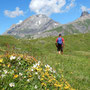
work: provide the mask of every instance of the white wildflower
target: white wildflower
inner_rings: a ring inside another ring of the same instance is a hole
[[[40,76],[38,76],[38,79],[40,79]]]
[[[52,67],[50,67],[50,71],[52,71]]]
[[[15,84],[14,83],[10,83],[9,86],[11,87],[15,87]]]
[[[38,73],[39,72],[35,72],[36,76]]]
[[[37,65],[40,66],[40,63],[42,62],[38,61]]]
[[[26,78],[26,76],[23,77]]]
[[[6,75],[8,73],[7,70],[3,70]]]
[[[33,69],[30,70],[33,71]]]
[[[36,68],[37,66],[37,64],[35,64],[34,63],[33,68]]]
[[[21,65],[21,62],[19,62],[19,65]]]
[[[18,57],[17,60],[21,60],[21,57]]]
[[[39,65],[41,62],[42,61],[38,61]]]
[[[10,59],[10,60],[14,60],[16,57],[15,56],[11,56]]]
[[[13,74],[14,74],[14,70],[13,70],[8,73]]]
[[[48,65],[45,65],[46,68],[50,68],[50,65],[46,64]]]
[[[5,74],[2,74],[1,76],[2,78],[5,77]]]
[[[41,64],[37,63],[37,67],[38,66]]]
[[[21,76],[24,74],[20,73],[18,74]]]
[[[56,73],[55,69],[54,71],[53,69],[53,73]]]
[[[27,82],[31,81],[29,80],[31,79],[27,79]]]
[[[49,69],[50,72],[54,72],[53,71]]]
[[[53,70],[51,66],[49,69],[50,72],[53,72]]]
[[[36,84],[34,88],[37,89],[37,85]]]
[[[50,67],[50,70],[52,70],[52,67]]]
[[[40,64],[40,60],[38,63],[34,64],[33,63],[33,68],[37,68]]]

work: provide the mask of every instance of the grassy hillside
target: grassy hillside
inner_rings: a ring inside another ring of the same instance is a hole
[[[80,34],[78,33],[84,33],[88,32],[89,34],[90,30],[90,26],[89,28],[90,24],[90,19],[85,19],[87,20],[79,21],[79,20],[75,22],[64,25],[61,26],[51,30],[46,31],[46,32],[50,32],[57,31],[58,33],[62,32],[64,36],[65,35],[76,34],[76,33]]]
[[[63,73],[64,77],[70,84],[73,88],[80,90],[88,90],[90,89],[89,85],[90,81],[90,69],[89,71],[90,65],[90,33],[86,33],[88,34],[84,34],[72,35],[64,36],[65,42],[64,54],[62,55],[58,55],[57,50],[55,46],[55,41],[57,37],[51,37],[32,40],[27,39],[27,40],[18,39],[18,40],[12,37],[8,36],[0,36],[0,49],[8,50],[7,49],[11,51],[12,52],[14,51],[16,53],[26,53],[31,56],[33,56],[38,60],[42,61],[44,64],[48,64],[55,69],[59,73]],[[0,54],[1,52],[1,54],[5,53],[1,50]],[[7,48],[6,46],[7,44]]]

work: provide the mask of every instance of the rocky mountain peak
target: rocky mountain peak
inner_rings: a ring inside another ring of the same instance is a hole
[[[18,24],[15,24],[10,27],[4,34],[7,35],[7,34],[11,35],[15,35],[20,37],[24,37],[28,35],[31,35],[32,36],[39,33],[39,34],[48,30],[50,30],[57,27],[61,25],[62,24],[60,24],[57,22],[53,20],[47,16],[43,14],[37,14],[39,15],[35,15],[31,16],[25,20]]]
[[[83,11],[81,15],[82,16],[80,17],[85,16],[89,15],[88,11]]]
[[[39,14],[37,15],[36,16],[36,17],[47,18],[49,17],[43,14]]]

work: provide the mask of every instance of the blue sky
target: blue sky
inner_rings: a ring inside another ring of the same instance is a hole
[[[24,20],[33,15],[38,14],[45,14],[54,20],[62,24],[65,24],[71,22],[80,17],[82,11],[88,11],[90,14],[90,0],[0,0],[0,34],[3,34],[12,24],[16,24],[23,21]]]

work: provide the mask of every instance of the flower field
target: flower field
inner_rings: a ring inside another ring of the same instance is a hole
[[[37,61],[34,57],[26,55],[18,54],[8,54],[4,55],[0,55],[0,90],[36,90],[34,89],[39,90],[74,90],[67,81],[66,81],[61,73],[59,75],[51,66],[47,64],[48,65],[44,65],[41,61]]]

